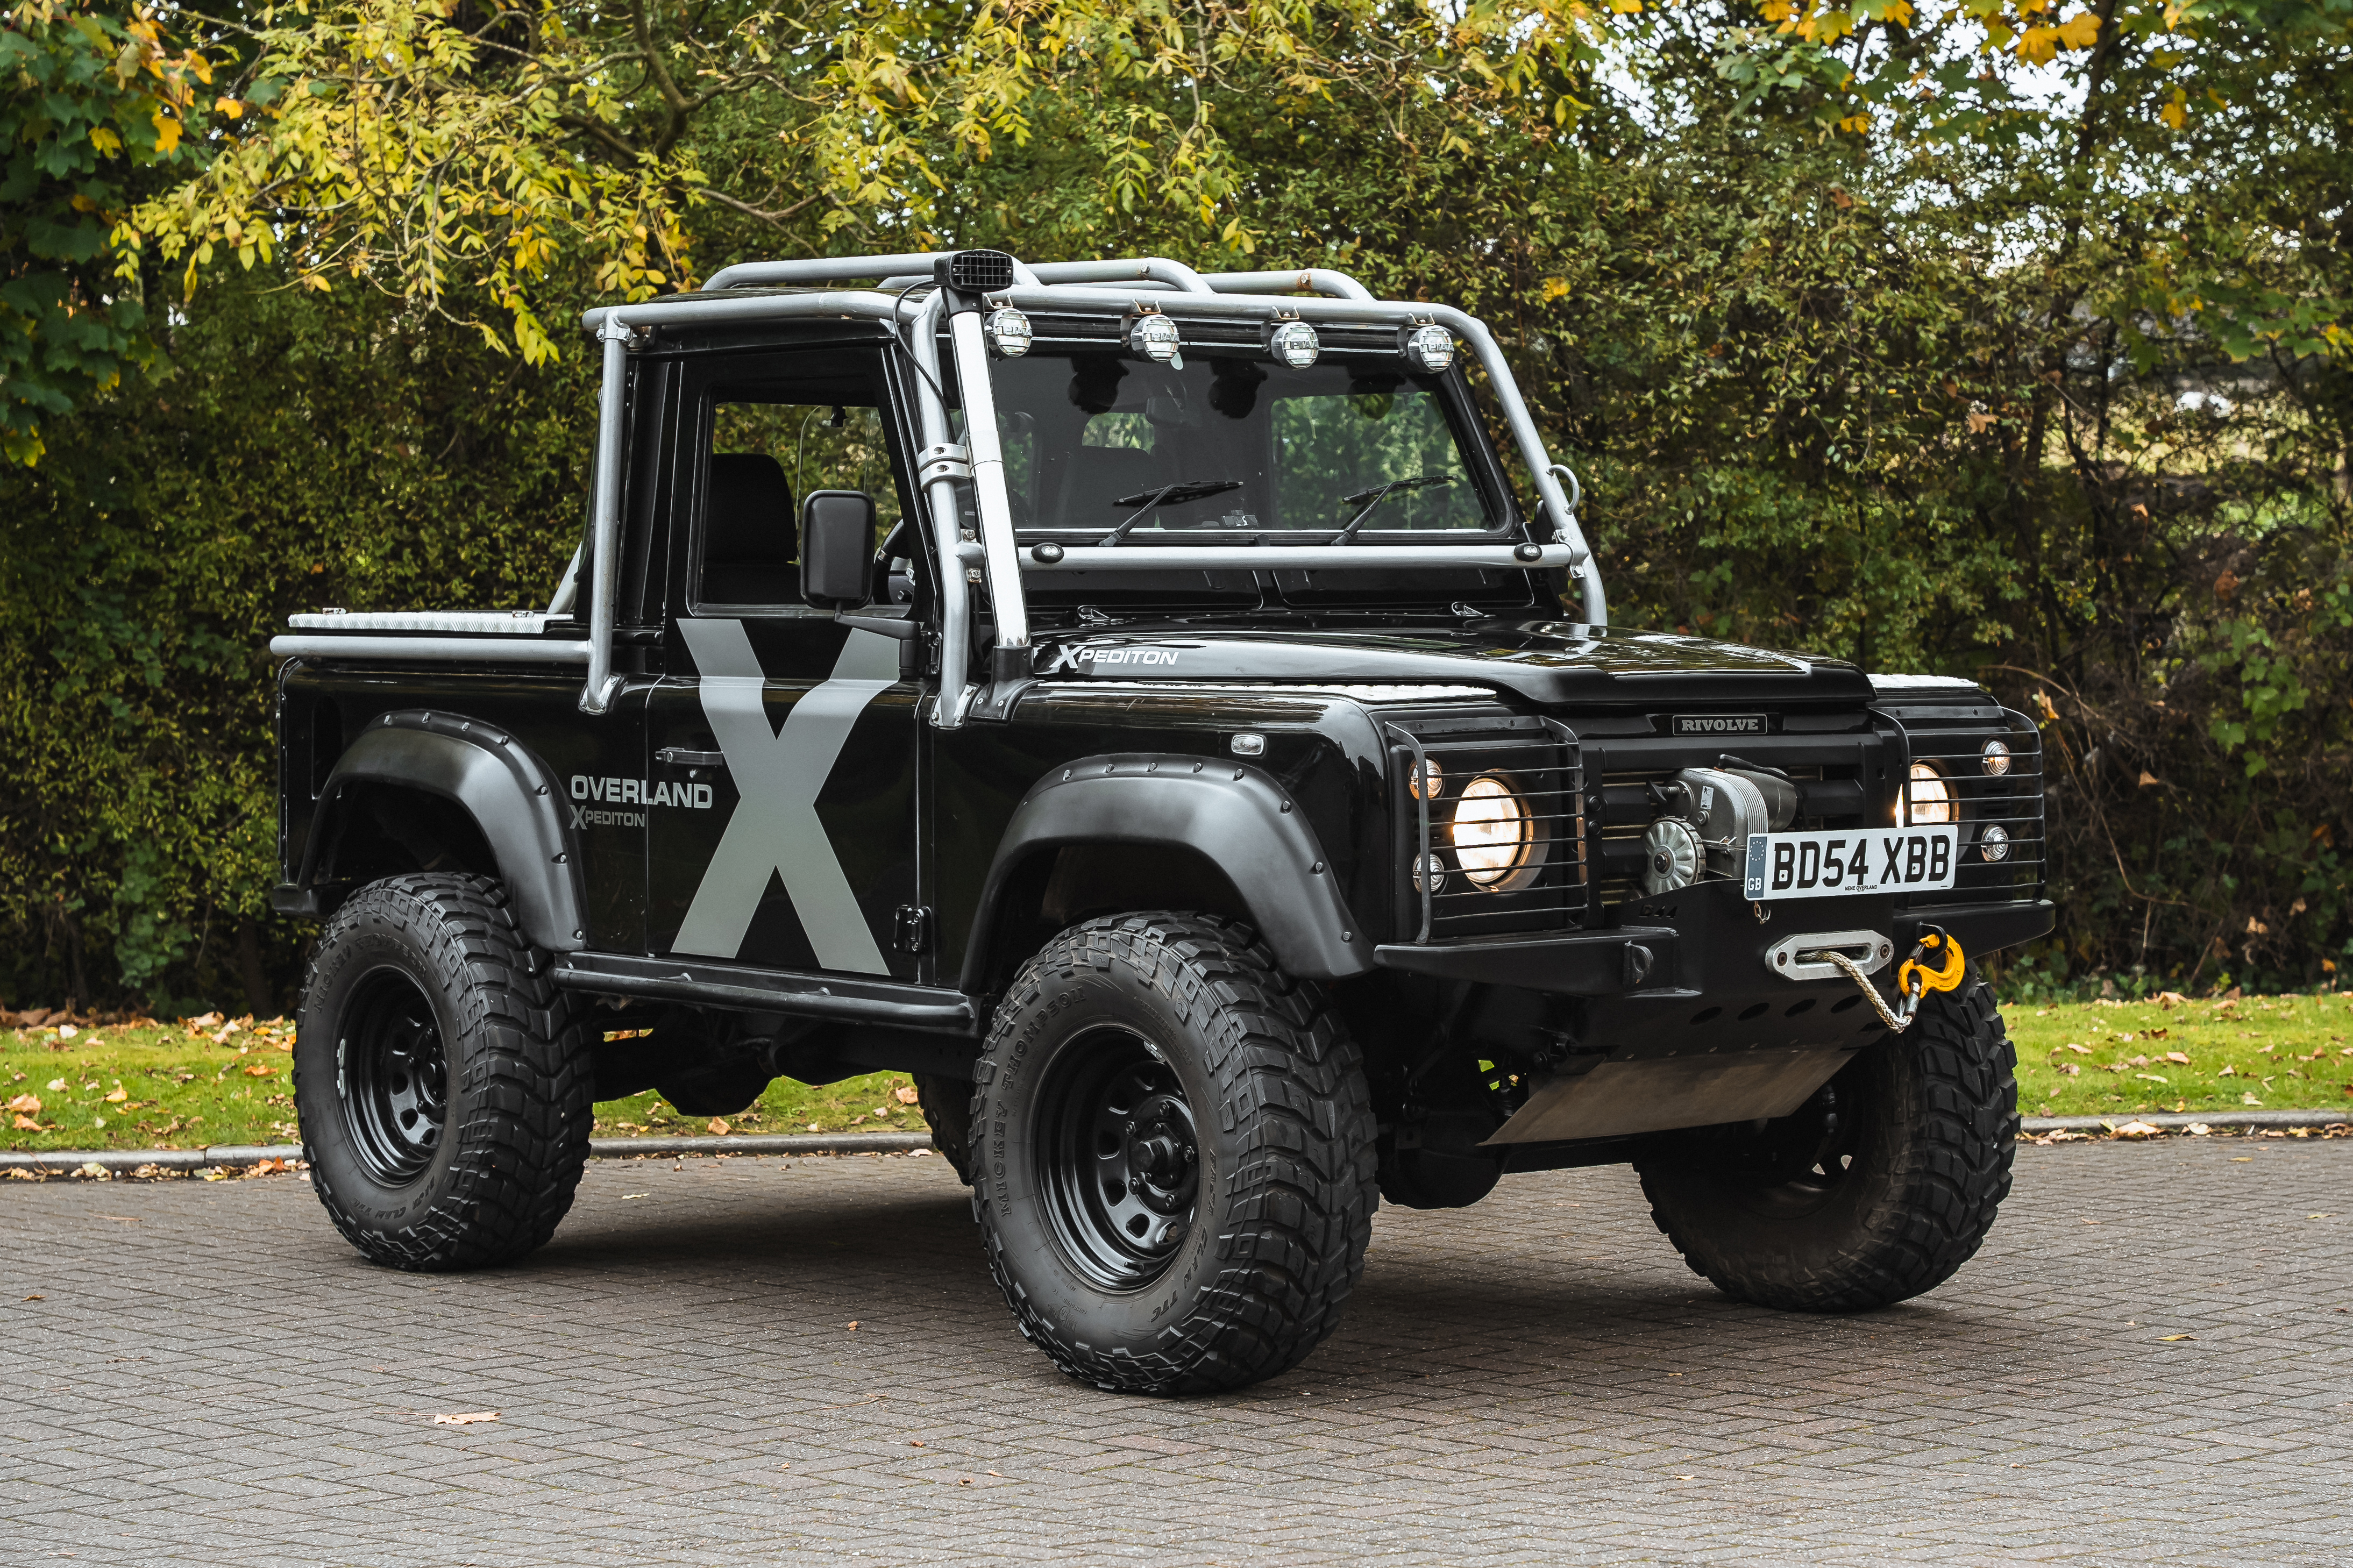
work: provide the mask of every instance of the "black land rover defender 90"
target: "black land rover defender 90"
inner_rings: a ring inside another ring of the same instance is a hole
[[[913,1072],[938,1145],[971,1185],[985,1248],[1021,1329],[1071,1374],[1114,1390],[1228,1389],[1293,1367],[1332,1331],[1361,1269],[1377,1199],[1424,1209],[1471,1205],[1512,1173],[1630,1162],[1669,1239],[1723,1291],[1789,1310],[1870,1309],[1934,1288],[1972,1255],[2007,1190],[2016,1122],[2013,1058],[1988,988],[1963,959],[2046,931],[2038,731],[1965,680],[1869,677],[1843,662],[1611,627],[1567,469],[1550,461],[1493,340],[1476,320],[1320,271],[1204,276],[1164,259],[1045,264],[969,251],[733,266],[697,293],[589,313],[604,367],[591,521],[545,611],[302,614],[280,639],[281,911],[324,920],[301,1016],[296,1095],[316,1191],[337,1226],[371,1259],[428,1270],[512,1261],[550,1237],[581,1177],[594,1102],[653,1088],[691,1115],[735,1112],[779,1074],[818,1084],[882,1068]]]

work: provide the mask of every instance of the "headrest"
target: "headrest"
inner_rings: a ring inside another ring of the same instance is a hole
[[[797,535],[792,491],[777,459],[765,453],[715,454],[711,458],[703,559],[707,566],[776,566],[792,563],[797,558]]]

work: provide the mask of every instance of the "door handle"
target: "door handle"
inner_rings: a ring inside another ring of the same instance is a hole
[[[656,761],[660,764],[696,767],[723,767],[726,765],[723,752],[713,751],[702,751],[664,746],[656,752]]]

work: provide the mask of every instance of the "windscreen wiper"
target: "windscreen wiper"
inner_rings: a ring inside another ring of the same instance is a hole
[[[1451,485],[1453,481],[1452,476],[1441,474],[1427,474],[1420,476],[1398,479],[1342,497],[1343,504],[1361,505],[1361,509],[1341,530],[1331,542],[1335,544],[1345,543],[1371,513],[1392,493],[1434,486]]]
[[[1137,509],[1100,541],[1101,548],[1117,544],[1130,529],[1160,506],[1193,501],[1241,488],[1243,481],[1228,479],[1214,481],[1181,481],[1169,484],[1154,490],[1115,499],[1111,504]]]

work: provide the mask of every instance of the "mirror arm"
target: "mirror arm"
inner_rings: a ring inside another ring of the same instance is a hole
[[[832,618],[838,624],[855,628],[871,631],[897,640],[913,640],[923,629],[920,623],[912,618],[857,614],[847,611],[837,611]]]

